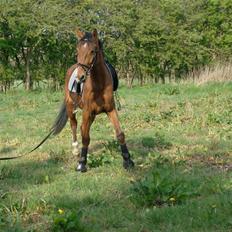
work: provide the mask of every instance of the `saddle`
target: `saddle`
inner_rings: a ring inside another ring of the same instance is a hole
[[[117,73],[115,69],[109,62],[105,60],[106,67],[107,67],[111,75],[113,83],[113,91],[116,91],[118,88],[119,83]]]
[[[77,93],[79,95],[83,94],[82,93],[83,85],[85,83],[77,83],[76,79],[77,77],[77,69],[74,69],[74,70],[71,76],[69,81],[68,88],[70,92]],[[114,67],[109,62],[105,60],[105,64],[109,72],[110,72],[113,84],[113,91],[116,91],[118,88],[119,82],[117,73]]]

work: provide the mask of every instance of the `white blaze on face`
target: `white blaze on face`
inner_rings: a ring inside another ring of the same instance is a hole
[[[82,46],[85,48],[87,47],[87,42]]]

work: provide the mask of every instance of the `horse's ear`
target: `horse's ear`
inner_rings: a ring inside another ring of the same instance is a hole
[[[98,40],[98,33],[96,29],[94,29],[92,33],[93,37],[97,42]]]
[[[76,30],[76,35],[78,39],[79,40],[83,38],[85,34],[86,33],[82,32],[78,27]]]

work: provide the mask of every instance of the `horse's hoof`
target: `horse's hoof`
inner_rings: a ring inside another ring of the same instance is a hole
[[[130,158],[128,159],[123,161],[123,167],[128,170],[129,169],[130,169],[134,167],[134,163]]]
[[[86,165],[81,163],[79,163],[76,170],[79,172],[86,172],[87,170]]]

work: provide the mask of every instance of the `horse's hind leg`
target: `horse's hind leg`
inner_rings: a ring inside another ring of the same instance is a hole
[[[117,112],[114,108],[111,112],[107,112],[107,114],[114,127],[116,134],[118,140],[121,147],[121,149],[123,160],[123,165],[125,169],[128,169],[133,167],[134,166],[134,162],[131,159],[130,154],[125,141],[125,136],[120,126],[119,120],[118,117]]]
[[[77,134],[77,122],[75,114],[73,112],[73,104],[71,103],[69,104],[67,104],[67,113],[70,120],[70,124],[72,132],[72,154],[74,155],[78,155],[79,153],[78,147]]]

